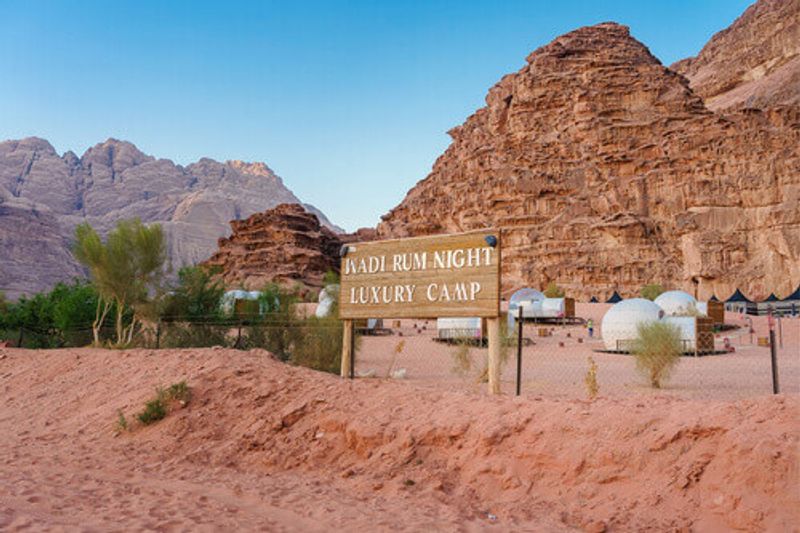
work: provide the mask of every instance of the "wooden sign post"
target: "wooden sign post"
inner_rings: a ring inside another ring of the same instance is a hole
[[[353,355],[352,320],[370,318],[412,318],[423,319],[445,317],[478,317],[487,319],[489,389],[491,393],[500,394],[500,277],[501,249],[499,232],[492,229],[467,233],[359,243],[343,246],[342,253],[339,313],[344,322],[344,335],[341,376],[350,375]]]

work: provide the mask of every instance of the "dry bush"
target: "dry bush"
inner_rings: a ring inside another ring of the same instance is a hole
[[[312,317],[295,325],[289,361],[294,364],[320,371],[336,374],[340,373],[343,336],[343,328],[337,317],[331,316],[322,318]]]
[[[229,329],[225,326],[197,323],[184,323],[173,322],[161,324],[160,348],[177,348],[227,346],[228,342],[227,334]]]
[[[647,322],[638,324],[637,331],[637,337],[634,341],[631,350],[636,362],[636,369],[649,380],[651,386],[655,388],[661,388],[662,383],[668,379],[681,359],[682,347],[679,329],[674,325],[663,322]]]
[[[585,376],[584,381],[589,399],[592,400],[596,398],[599,392],[599,384],[597,380],[597,364],[591,356],[588,359],[589,367]]]
[[[469,373],[472,368],[471,350],[470,341],[465,340],[463,341],[458,341],[452,352],[453,361],[452,372],[458,375],[463,376]]]

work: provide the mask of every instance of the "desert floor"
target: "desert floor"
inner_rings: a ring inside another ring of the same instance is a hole
[[[175,531],[248,530],[295,531],[368,530],[451,531],[672,530],[724,531],[734,528],[753,531],[790,531],[800,523],[800,494],[798,457],[800,398],[793,394],[762,394],[738,401],[678,398],[672,393],[613,395],[592,401],[529,393],[520,398],[441,390],[409,380],[373,379],[346,380],[277,362],[267,352],[218,349],[121,351],[82,349],[40,351],[0,349],[0,530]],[[157,387],[185,380],[192,389],[193,399],[152,426],[140,426],[132,420]],[[128,431],[117,430],[119,411],[132,423]]]
[[[550,398],[586,399],[585,377],[589,367],[588,358],[592,357],[597,366],[597,378],[601,395],[607,397],[629,397],[633,395],[662,395],[698,399],[744,399],[773,392],[770,348],[758,345],[758,337],[769,336],[767,317],[754,317],[733,313],[726,313],[726,323],[737,328],[721,332],[715,336],[716,349],[723,350],[726,337],[735,350],[731,353],[696,357],[684,355],[672,376],[659,391],[652,389],[636,370],[633,357],[623,354],[603,353],[601,321],[610,304],[576,304],[576,315],[585,319],[593,319],[595,326],[594,338],[590,338],[584,325],[569,326],[526,324],[523,337],[532,343],[523,347],[521,388],[524,395],[543,395]],[[470,369],[465,372],[455,361],[456,347],[433,341],[436,334],[436,321],[401,320],[384,322],[393,335],[360,337],[356,359],[356,373],[362,376],[390,377],[399,373],[406,380],[432,389],[485,393],[486,386],[478,379],[486,365],[486,348],[472,348],[469,353]],[[781,392],[800,395],[800,318],[782,318],[776,333],[778,375]],[[502,390],[508,394],[514,394],[516,374],[516,345],[507,348],[507,358],[502,375]],[[538,337],[540,327],[549,330],[552,336]]]

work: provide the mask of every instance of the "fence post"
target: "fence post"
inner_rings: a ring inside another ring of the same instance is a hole
[[[344,378],[349,377],[351,380],[354,376],[353,331],[353,321],[349,319],[345,319],[343,322],[343,334],[342,351],[340,375]]]
[[[158,349],[160,348],[161,325],[161,323],[160,318],[157,322],[156,335],[156,344],[155,348]]]
[[[17,346],[19,348],[23,348],[22,344],[24,339],[24,328],[20,325]]]
[[[497,317],[487,318],[488,355],[488,376],[489,394],[500,394],[500,367],[501,351],[502,347],[500,345],[502,341],[500,334],[500,319]]]
[[[773,390],[774,395],[779,393],[779,385],[778,374],[777,361],[775,339],[775,334],[774,329],[771,328],[769,332],[770,341],[771,361],[772,372]]]
[[[516,395],[520,397],[521,391],[522,356],[523,330],[523,307],[521,304],[518,309],[518,319],[517,317],[518,325],[517,360],[516,391]]]
[[[238,324],[237,337],[234,346],[237,350],[241,348],[241,346],[242,322],[241,319]]]

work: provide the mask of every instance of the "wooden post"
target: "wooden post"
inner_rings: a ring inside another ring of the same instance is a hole
[[[340,377],[353,377],[351,374],[351,363],[353,356],[353,320],[346,319],[342,321],[343,323],[343,335]]]
[[[490,394],[500,394],[500,373],[501,345],[502,340],[500,334],[500,319],[496,317],[487,319],[488,357],[488,382]]]

